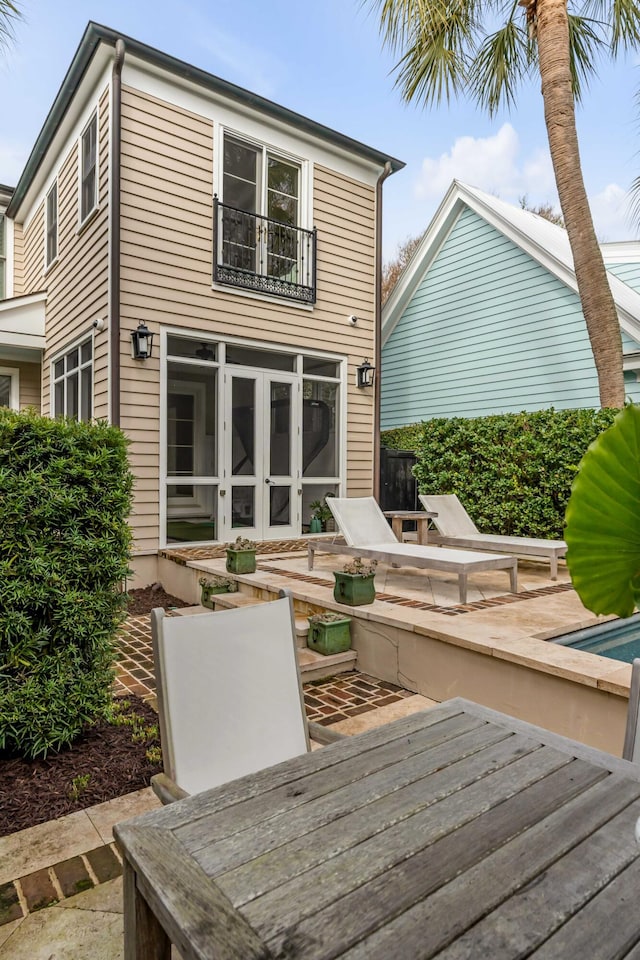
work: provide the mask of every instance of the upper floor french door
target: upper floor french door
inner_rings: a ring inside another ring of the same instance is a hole
[[[225,372],[224,465],[220,491],[222,524],[228,540],[240,535],[254,540],[296,537],[300,530],[301,399],[299,378],[281,371],[274,372],[235,367]]]

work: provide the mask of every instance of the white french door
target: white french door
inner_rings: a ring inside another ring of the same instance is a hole
[[[224,468],[221,489],[221,516],[226,539],[234,539],[239,535],[253,539],[271,539],[294,537],[300,533],[300,469],[301,451],[300,380],[294,375],[278,371],[257,371],[252,368],[233,367],[225,372],[224,437]]]

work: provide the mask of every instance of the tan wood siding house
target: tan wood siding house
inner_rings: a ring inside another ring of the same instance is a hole
[[[240,533],[265,538],[303,534],[309,527],[311,503],[329,493],[370,494],[373,480],[374,393],[356,386],[356,371],[365,359],[375,359],[376,289],[376,211],[382,178],[402,165],[380,153],[126,38],[90,23],[53,110],[58,123],[43,129],[40,164],[28,164],[8,210],[14,221],[14,296],[46,292],[46,345],[41,366],[43,413],[109,417],[127,432],[135,481],[133,524],[139,569],[165,545],[218,541]],[[153,334],[153,354],[143,359],[133,356],[132,333]],[[83,80],[72,88],[71,80],[84,65]],[[86,219],[81,218],[88,198],[94,205]]]

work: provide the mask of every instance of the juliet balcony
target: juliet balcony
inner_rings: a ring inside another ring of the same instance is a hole
[[[314,303],[316,299],[316,229],[308,230],[221,203],[216,197],[213,202],[213,283],[232,286],[303,303]]]

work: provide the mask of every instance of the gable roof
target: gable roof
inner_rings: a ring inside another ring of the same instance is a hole
[[[432,220],[421,243],[396,284],[382,311],[382,340],[384,344],[389,337],[465,206],[472,210],[508,238],[572,290],[578,293],[572,255],[566,230],[538,215],[508,203],[467,184],[454,180]],[[640,295],[628,285],[608,271],[608,277],[621,329],[640,344]],[[633,244],[634,252],[639,245]],[[609,263],[614,257],[608,256]]]
[[[101,44],[114,48],[118,38],[124,41],[126,51],[154,66],[168,71],[183,81],[190,81],[204,88],[289,125],[381,167],[389,160],[393,173],[406,166],[403,162],[269,100],[105,26],[89,22],[69,68],[28,159],[7,211],[8,216],[13,217],[18,210],[71,103],[77,90]]]

